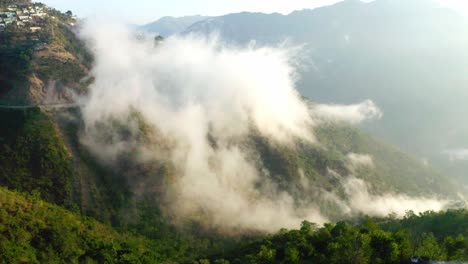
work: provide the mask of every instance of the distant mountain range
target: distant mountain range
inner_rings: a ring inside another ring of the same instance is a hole
[[[197,15],[195,16],[186,16],[177,18],[168,16],[161,18],[157,21],[146,24],[140,27],[140,29],[166,37],[175,34],[179,33],[183,31],[188,27],[193,24],[202,20],[209,18],[209,17]]]
[[[461,159],[450,159],[448,154],[454,149],[461,151],[468,148],[468,103],[468,77],[468,24],[467,19],[452,10],[443,8],[433,0],[378,0],[367,3],[356,0],[347,0],[336,4],[315,9],[296,11],[288,15],[245,12],[203,19],[187,27],[182,34],[194,33],[206,35],[216,31],[226,43],[245,45],[253,40],[259,45],[277,45],[287,43],[294,45],[305,44],[299,58],[303,67],[299,70],[302,78],[298,83],[298,89],[304,95],[321,102],[338,103],[350,103],[370,98],[381,107],[385,114],[381,121],[366,125],[367,130],[435,164],[449,174],[455,174],[468,184],[468,177],[463,173],[468,167],[468,161]]]

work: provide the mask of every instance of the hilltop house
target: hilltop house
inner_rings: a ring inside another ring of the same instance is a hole
[[[16,12],[17,10],[17,6],[15,5],[11,5],[7,7],[7,10],[12,12]]]
[[[11,5],[6,8],[6,10],[0,10],[0,22],[2,26],[0,28],[0,32],[3,32],[8,25],[15,24],[19,27],[23,27],[29,24],[30,29],[32,33],[42,30],[41,23],[48,15],[47,10],[49,10],[47,7],[40,4],[21,4],[17,5]]]
[[[14,12],[0,12],[0,16],[7,17],[12,17],[16,16],[16,13]]]
[[[7,25],[11,24],[16,21],[16,17],[6,17],[8,18],[4,18],[4,22],[6,26]]]
[[[32,13],[31,16],[34,17],[46,17],[47,15],[48,14],[41,12],[37,12],[39,13]]]
[[[18,17],[19,20],[24,22],[28,22],[32,19],[28,16],[26,16],[22,15]]]
[[[42,30],[42,27],[30,27],[31,32],[34,33],[38,32],[38,31]]]

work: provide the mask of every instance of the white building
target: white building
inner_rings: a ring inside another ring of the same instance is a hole
[[[16,17],[8,17],[4,19],[4,22],[6,25],[11,24],[16,21]]]
[[[47,13],[44,13],[40,12],[42,13],[36,13],[30,15],[33,17],[46,17],[47,15]]]
[[[16,13],[14,12],[4,12],[0,14],[0,15],[4,15],[8,17],[8,18],[11,17],[15,17],[16,15]]]
[[[34,33],[41,30],[43,29],[40,27],[30,27],[31,32]]]
[[[7,10],[13,12],[17,11],[17,6],[15,5],[11,5],[7,7]]]

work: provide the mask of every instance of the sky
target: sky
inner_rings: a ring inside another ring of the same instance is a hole
[[[307,8],[314,8],[326,5],[330,5],[342,1],[340,0],[169,0],[114,0],[110,1],[100,0],[41,0],[43,3],[63,11],[71,10],[80,17],[96,16],[98,11],[100,16],[111,19],[117,19],[129,23],[142,24],[154,21],[164,16],[206,15],[211,16],[216,16],[230,13],[246,11],[271,13],[276,12],[287,14],[295,10]]]
[[[58,9],[64,11],[70,10],[80,17],[93,17],[116,20],[126,23],[141,24],[152,22],[164,16],[173,16],[200,15],[215,16],[244,11],[271,13],[275,12],[287,14],[293,11],[308,8],[312,9],[320,6],[329,5],[342,1],[343,0],[168,0],[104,0],[41,0],[41,2]],[[447,6],[452,7],[463,13],[468,14],[468,0],[438,0]],[[363,2],[368,2],[373,0],[363,0]]]

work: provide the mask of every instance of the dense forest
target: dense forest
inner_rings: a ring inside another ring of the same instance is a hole
[[[26,111],[22,111],[0,110],[0,118],[4,127],[0,130],[0,147],[2,151],[0,153],[0,184],[19,191],[26,192],[35,192],[46,201],[53,202],[60,205],[71,204],[71,182],[73,179],[73,167],[71,155],[65,147],[63,140],[59,135],[51,120],[37,108]]]
[[[156,259],[156,255],[141,246],[149,244],[143,239],[120,235],[111,229],[100,224],[94,220],[76,215],[58,206],[50,204],[41,200],[36,191],[26,197],[0,188],[0,263],[57,263],[62,262],[73,263],[78,261],[89,263],[153,263]]]
[[[265,236],[258,234],[247,239],[234,238],[222,240],[211,240],[185,241],[185,247],[170,237],[153,240],[127,232],[121,233],[92,219],[40,200],[38,193],[23,194],[0,188],[0,263],[55,263],[59,262],[78,263],[407,263],[412,255],[426,256],[431,259],[456,260],[468,261],[468,210],[451,210],[439,213],[429,212],[416,215],[410,211],[401,221],[392,217],[359,219],[359,223],[341,222],[320,227],[304,220],[299,230],[281,230],[277,234]],[[209,253],[193,250],[190,256],[182,255],[178,249],[186,250],[192,243],[211,244],[218,251]]]
[[[468,210],[450,210],[442,213],[427,212],[416,215],[412,212],[408,212],[404,218],[399,220],[391,216],[382,219],[372,218],[361,219],[359,225],[346,222],[339,222],[335,224],[325,224],[322,228],[305,220],[299,230],[283,230],[276,234],[247,245],[228,253],[217,256],[230,261],[230,263],[408,263],[411,256],[424,256],[433,260],[468,260]]]

